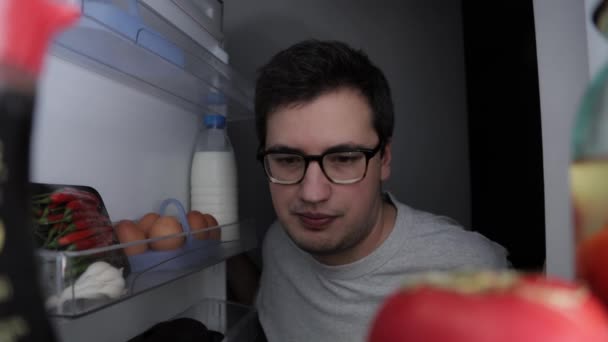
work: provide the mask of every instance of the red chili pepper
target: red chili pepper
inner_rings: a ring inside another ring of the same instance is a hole
[[[67,210],[62,211],[64,212],[48,214],[47,217],[37,220],[37,223],[41,225],[56,224],[54,223],[77,221],[87,219],[94,219],[107,221],[107,218],[99,212],[95,210],[82,210],[71,212]]]
[[[65,203],[75,199],[79,198],[73,194],[67,193],[54,193],[45,198],[40,200],[34,201],[37,203]]]
[[[66,203],[78,199],[89,201],[99,204],[99,200],[98,197],[91,193],[86,191],[80,190],[73,188],[67,187],[59,190],[50,194],[43,194],[35,196],[34,195],[33,202],[39,204],[58,203]]]
[[[56,233],[53,238],[50,238],[49,241],[53,241],[47,244],[52,248],[56,247],[58,240],[64,237],[74,233],[90,230],[103,230],[112,223],[106,218],[104,216],[102,220],[88,219],[77,221],[69,224],[65,223],[60,224],[56,229]]]
[[[93,202],[99,205],[100,203],[100,199],[94,194],[90,192],[82,190],[71,188],[69,188],[62,191],[64,194],[66,190],[68,192],[67,193],[71,195],[75,198]]]
[[[39,208],[32,208],[32,214],[37,218],[44,216],[45,211],[43,209]]]
[[[63,203],[52,203],[48,204],[47,208],[50,210],[54,210],[59,208],[63,208]]]
[[[54,213],[52,214],[48,214],[46,218],[47,219],[43,219],[39,220],[39,223],[44,224],[50,224],[54,223],[61,222],[64,220],[64,213]]]
[[[56,214],[60,213],[66,215],[64,214],[68,214],[71,210],[67,209],[65,203],[60,203],[62,204],[50,204],[46,207],[45,211],[47,215],[50,214]]]
[[[69,202],[66,204],[66,208],[70,210],[70,211],[85,210],[97,210],[99,203],[96,203],[89,201],[77,199],[78,200],[73,200]]]
[[[76,221],[82,220],[85,219],[96,219],[101,220],[108,221],[108,218],[99,212],[95,210],[84,210],[80,211],[76,211],[74,212],[69,216],[71,220]]]
[[[82,230],[71,233],[59,238],[56,243],[60,246],[66,246],[80,240],[99,234],[106,232],[112,232],[113,228],[110,226],[106,226],[102,227],[97,227],[89,229]]]
[[[100,208],[100,204],[95,202],[88,201],[88,200],[77,199],[66,203],[51,203],[47,205],[47,210],[50,212],[56,213],[59,211],[65,211],[66,214],[72,211],[81,210],[97,210]]]
[[[77,230],[87,229],[101,226],[110,225],[111,225],[111,222],[104,216],[99,215],[101,216],[95,217],[89,217],[81,219],[82,220],[74,221],[72,224],[75,228]]]
[[[88,238],[77,241],[73,243],[68,246],[68,250],[75,250],[79,251],[94,248],[98,248],[107,246],[111,245],[116,242],[111,232],[107,232],[92,236]]]
[[[57,246],[55,246],[58,236],[65,235],[64,233],[61,233],[69,226],[65,223],[57,223],[52,226],[47,235],[47,237],[43,245],[44,248],[54,249]]]

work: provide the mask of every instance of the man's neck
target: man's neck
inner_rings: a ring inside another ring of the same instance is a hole
[[[380,199],[380,206],[377,219],[372,229],[361,241],[351,248],[338,254],[331,255],[313,256],[317,261],[329,266],[336,266],[349,264],[364,258],[374,252],[388,237],[393,230],[395,225],[397,211],[395,207],[391,202],[389,198],[383,194]]]

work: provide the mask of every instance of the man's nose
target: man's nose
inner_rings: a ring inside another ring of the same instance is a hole
[[[303,201],[311,203],[315,203],[322,202],[328,199],[331,193],[331,183],[327,178],[323,172],[318,161],[311,161],[300,184],[300,196]]]

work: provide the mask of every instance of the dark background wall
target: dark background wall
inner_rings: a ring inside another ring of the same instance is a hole
[[[540,146],[537,100],[523,87],[533,80],[523,75],[536,71],[529,65],[534,63],[533,22],[524,28],[512,28],[522,24],[520,18],[532,18],[530,1],[523,1],[527,6],[511,5],[512,12],[504,12],[510,5],[500,4],[474,8],[471,1],[449,0],[386,0],[379,2],[344,0],[312,0],[304,2],[293,0],[226,0],[224,26],[227,51],[233,66],[249,79],[255,79],[256,70],[276,52],[300,40],[309,38],[341,40],[365,51],[385,73],[392,87],[396,112],[393,172],[385,187],[405,203],[417,208],[452,217],[465,226],[490,236],[510,249],[516,266],[536,265],[544,250],[544,242],[537,239],[542,230],[542,213],[538,212],[538,189],[543,189],[536,160]],[[252,120],[230,123],[229,132],[235,146],[240,170],[239,181],[241,196],[240,209],[242,217],[255,217],[260,237],[275,218],[262,169],[254,159],[257,143]],[[517,56],[524,68],[510,66]],[[514,78],[506,82],[517,87],[506,86],[505,76]],[[515,32],[518,38],[509,37]]]
[[[463,18],[469,124],[469,149],[471,165],[471,205],[473,226],[480,232],[507,247],[511,254],[511,261],[516,267],[530,270],[542,268],[545,256],[545,236],[542,139],[533,8],[531,0],[504,2],[486,2],[480,11],[479,3],[465,0],[463,4]]]

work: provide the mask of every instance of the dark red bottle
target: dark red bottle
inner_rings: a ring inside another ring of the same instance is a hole
[[[57,29],[65,26],[76,18],[78,14],[76,9],[58,5],[57,1],[41,0],[0,0],[0,267],[0,341],[54,341],[53,332],[45,311],[39,283],[35,259],[29,208],[29,174],[30,138],[35,100],[37,76],[50,38]]]

